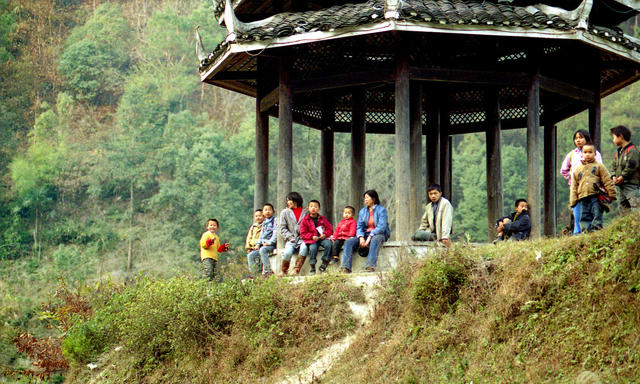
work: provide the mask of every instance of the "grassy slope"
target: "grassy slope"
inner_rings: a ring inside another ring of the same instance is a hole
[[[473,250],[457,248],[444,257],[450,261],[426,263],[405,275],[400,270],[389,282],[393,292],[387,292],[386,303],[379,307],[369,335],[355,343],[347,353],[352,358],[346,359],[323,378],[323,382],[344,382],[347,376],[351,382],[366,383],[403,382],[456,383],[573,382],[582,371],[593,371],[605,382],[638,382],[640,378],[640,269],[640,214],[615,221],[602,231],[585,236],[520,243],[505,243]],[[444,302],[437,297],[449,297]]]
[[[469,383],[545,383],[573,383],[580,373],[594,372],[605,382],[638,382],[640,378],[640,265],[640,214],[617,220],[600,232],[585,236],[473,248],[460,246],[435,259],[406,266],[383,279],[383,290],[371,325],[363,331],[330,371],[316,381],[336,383]],[[242,286],[230,281],[202,297],[202,283],[188,279],[159,280],[128,289],[115,304],[116,311],[101,311],[114,328],[102,334],[109,339],[101,356],[74,363],[67,382],[191,382],[202,383],[243,382],[271,382],[305,366],[314,353],[354,330],[346,301],[363,299],[338,275],[313,278],[302,284],[288,284],[279,278],[256,282],[236,292]],[[213,317],[220,328],[213,333],[197,325],[189,311]],[[84,364],[95,360],[106,370],[89,371]],[[93,333],[76,333],[77,346],[86,345],[80,335],[98,339]],[[151,341],[158,337],[172,347],[165,350]],[[90,328],[95,330],[105,325],[98,319]],[[229,311],[215,310],[222,302]],[[114,346],[125,346],[121,352],[114,352]],[[167,308],[154,314],[155,308]]]

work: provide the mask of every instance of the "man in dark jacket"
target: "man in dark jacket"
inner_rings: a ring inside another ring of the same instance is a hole
[[[526,240],[529,238],[531,229],[531,223],[527,209],[529,205],[525,199],[518,199],[515,203],[515,211],[509,215],[498,220],[496,224],[496,229],[498,236],[494,242],[510,239],[515,241]]]

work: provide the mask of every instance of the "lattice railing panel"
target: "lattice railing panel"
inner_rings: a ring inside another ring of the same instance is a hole
[[[498,56],[497,61],[501,63],[517,62],[526,60],[527,57],[526,52],[522,51],[516,51],[516,52],[505,54]]]
[[[484,111],[477,111],[473,112],[451,113],[449,117],[449,122],[451,126],[457,125],[479,123],[485,121],[486,117]]]

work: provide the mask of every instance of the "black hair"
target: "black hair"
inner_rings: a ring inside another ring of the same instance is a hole
[[[528,203],[526,199],[520,198],[522,199],[517,199],[515,202],[514,207],[516,207],[517,208],[520,202],[523,202],[527,204],[528,206]]]
[[[315,203],[319,206],[317,207],[321,207],[321,205],[319,201],[314,199],[309,201],[309,206],[311,203]]]
[[[363,194],[363,196],[364,198],[364,195],[368,195],[370,197],[374,200],[374,204],[379,205],[380,205],[380,200],[378,194],[375,190],[372,189],[368,190]]]
[[[303,205],[303,199],[301,195],[297,192],[291,192],[286,196],[286,200],[288,201],[292,201],[296,203],[297,207],[302,207]]]
[[[355,215],[355,208],[351,206],[345,206],[344,209],[349,209],[352,213],[352,215]]]
[[[442,187],[438,184],[432,184],[427,187],[427,193],[428,193],[433,190],[437,190],[438,192],[442,193]]]
[[[264,208],[264,207],[268,206],[271,207],[271,208],[273,212],[274,208],[272,204],[270,203],[265,203],[263,206],[263,210]]]
[[[590,134],[587,130],[581,129],[579,129],[575,131],[573,137],[573,141],[575,142],[576,137],[579,133],[582,137],[584,137],[586,144],[593,144]]]
[[[209,218],[207,221],[207,226],[208,224],[208,223],[212,221],[215,222],[218,227],[220,227],[219,222],[217,219],[213,218]]]
[[[257,212],[262,212],[262,209],[256,209],[254,212],[254,213]]]
[[[610,129],[611,134],[618,136],[622,136],[625,141],[630,141],[631,137],[631,133],[629,129],[624,126],[620,125]]]

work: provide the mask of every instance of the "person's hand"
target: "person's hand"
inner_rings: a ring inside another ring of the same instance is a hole
[[[214,240],[213,238],[208,238],[206,241],[206,246],[209,247],[213,244]]]
[[[313,241],[318,241],[319,239],[319,237],[318,236],[314,236],[312,237]]]
[[[360,243],[360,247],[364,247],[362,248],[366,247],[366,243],[363,237],[360,237],[359,240],[360,240],[359,245]]]
[[[441,241],[446,247],[450,247],[451,245],[451,241],[448,239],[441,239]]]
[[[371,241],[372,237],[370,237],[372,236],[368,237],[366,241],[365,242],[365,243],[364,247],[368,247]]]
[[[319,239],[322,240],[326,239],[326,234],[325,236],[324,234],[320,236]]]
[[[218,252],[228,252],[229,248],[229,243],[223,243],[225,244],[221,244],[218,248]]]
[[[510,221],[510,219],[509,218],[505,218],[503,221],[503,224],[509,223]]]
[[[622,176],[619,176],[615,177],[614,183],[617,185],[621,184],[624,180],[624,177]]]
[[[255,250],[259,250],[260,246],[261,245],[256,244],[253,249]]]

